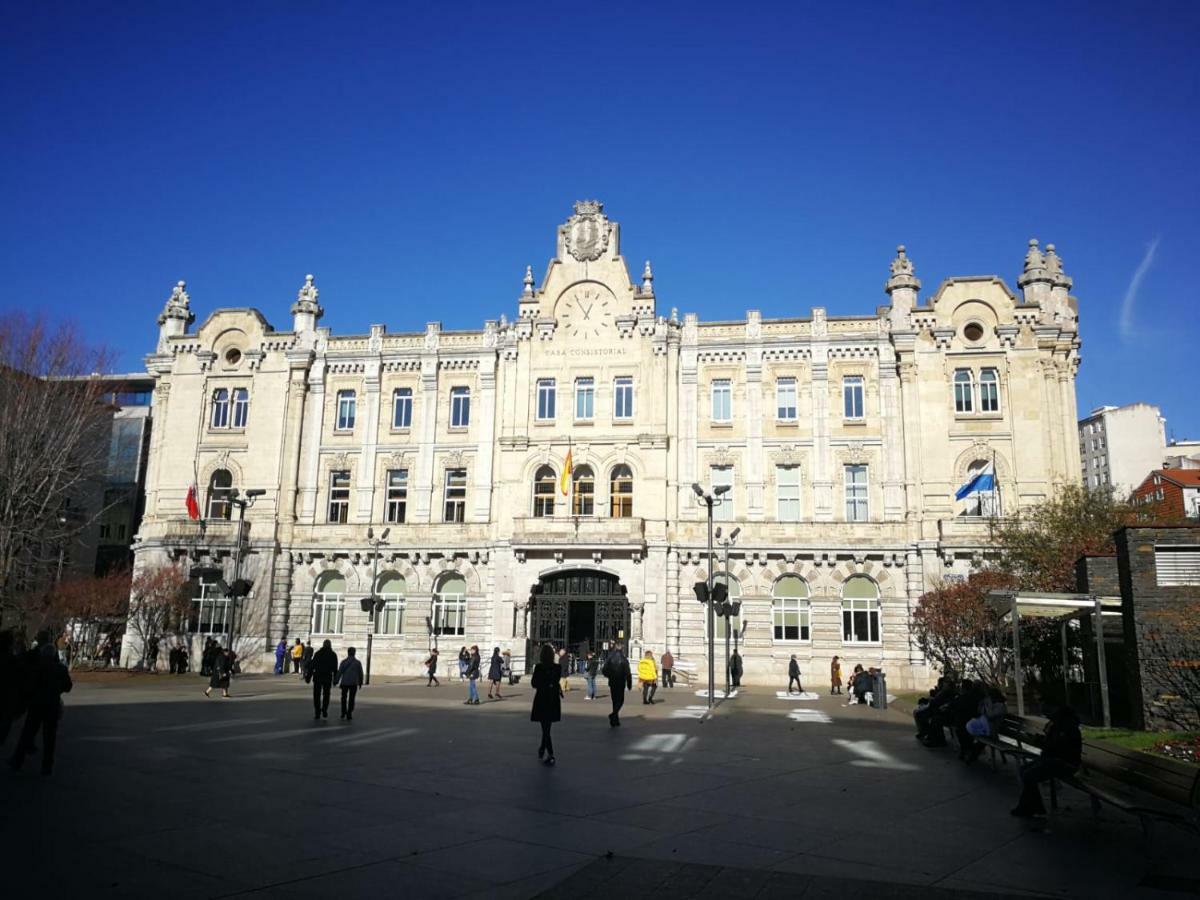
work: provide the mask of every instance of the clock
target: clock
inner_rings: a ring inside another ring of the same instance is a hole
[[[615,300],[609,292],[597,286],[584,285],[571,290],[563,299],[558,316],[564,334],[570,337],[587,338],[598,338],[613,325],[613,313]]]

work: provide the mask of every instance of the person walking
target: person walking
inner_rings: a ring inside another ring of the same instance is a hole
[[[275,648],[275,662],[274,673],[276,676],[283,675],[285,670],[287,653],[287,648],[285,640],[281,638]]]
[[[638,664],[638,675],[642,690],[644,705],[652,705],[657,688],[658,680],[658,673],[653,652],[648,649]]]
[[[73,686],[67,667],[59,660],[56,647],[48,640],[40,643],[29,664],[27,698],[28,702],[23,727],[9,765],[15,772],[21,768],[25,757],[32,751],[37,733],[41,731],[42,762],[41,773],[50,776],[54,763],[58,725],[62,715],[62,694],[70,691]]]
[[[306,673],[309,669],[315,652],[310,636],[310,641],[303,646],[301,671]]]
[[[795,682],[798,693],[804,693],[800,678],[800,671],[796,655],[792,653],[789,663],[788,672],[789,678],[787,690],[788,695],[792,693],[792,683]]]
[[[430,655],[425,662],[428,674],[427,687],[433,685],[440,686],[440,682],[436,676],[438,660],[438,650],[435,648],[431,650]]]
[[[612,704],[612,711],[609,716],[610,727],[620,727],[619,713],[623,705],[626,690],[632,690],[632,673],[627,659],[622,652],[621,644],[618,642],[613,644],[604,665],[602,673],[608,682]]]
[[[479,705],[479,697],[476,683],[481,676],[481,661],[477,644],[472,646],[467,658],[466,675],[468,682],[468,697],[464,705]]]
[[[338,658],[332,648],[330,639],[325,639],[321,648],[313,654],[306,667],[305,679],[312,682],[313,690],[314,719],[327,718],[333,678],[339,667]]]
[[[842,683],[841,666],[839,657],[835,655],[832,659],[831,666],[831,687],[830,694],[840,694]]]
[[[365,678],[364,671],[361,663],[356,657],[356,647],[347,647],[347,655],[338,668],[335,679],[341,690],[341,719],[352,720],[357,692],[364,682]]]
[[[489,691],[488,696],[489,700],[493,699],[493,689],[495,692],[495,699],[502,700],[501,689],[501,682],[503,678],[503,659],[500,653],[499,647],[494,647],[493,653],[489,665],[489,672],[488,676],[489,684]]]
[[[230,698],[229,690],[232,671],[232,651],[224,650],[218,646],[212,651],[211,660],[209,664],[210,680],[209,685],[204,692],[206,697],[210,697],[213,688],[220,688],[223,698]]]
[[[596,699],[596,678],[599,672],[599,662],[594,652],[589,651],[586,658],[585,669],[586,694],[585,699],[589,701]]]
[[[460,677],[460,681],[465,680],[470,660],[470,654],[466,646],[460,648],[458,656],[458,662]]]
[[[733,688],[739,688],[741,679],[743,672],[743,665],[742,658],[739,653],[735,650],[732,654],[729,665],[731,682]]]
[[[538,664],[534,668],[530,683],[535,691],[530,719],[540,723],[542,736],[538,751],[538,757],[546,766],[553,766],[556,762],[551,735],[552,724],[561,720],[561,708],[562,694],[560,682],[561,674],[560,666],[555,663],[555,651],[551,644],[544,644],[540,652]]]
[[[304,651],[304,646],[300,639],[297,637],[291,650],[292,670],[293,675],[301,672],[301,663],[303,659]]]
[[[665,650],[660,659],[660,666],[662,681],[662,685],[664,689],[673,687],[674,680],[673,675],[674,661],[673,656],[669,650]]]
[[[570,690],[569,683],[569,654],[565,647],[559,650],[557,662],[560,668],[561,676],[560,686],[564,695]]]

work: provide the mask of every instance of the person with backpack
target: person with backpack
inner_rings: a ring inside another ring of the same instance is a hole
[[[341,663],[334,678],[341,690],[341,719],[352,720],[357,692],[366,679],[361,662],[356,657],[356,647],[348,647],[346,657]]]
[[[438,650],[435,648],[431,650],[430,655],[425,662],[428,674],[427,687],[433,685],[440,686],[440,682],[436,676],[438,661]]]
[[[539,661],[533,671],[530,683],[535,692],[531,712],[530,719],[540,723],[542,736],[538,751],[538,757],[546,766],[554,766],[556,762],[551,735],[552,724],[561,720],[561,709],[562,693],[560,684],[561,672],[560,666],[555,662],[556,656],[553,646],[549,644],[544,644],[539,655]]]
[[[488,677],[489,683],[489,691],[488,696],[489,700],[493,699],[493,689],[495,693],[494,699],[502,700],[501,689],[501,682],[503,678],[503,659],[500,653],[499,647],[494,647],[493,654],[490,660]]]
[[[314,719],[327,718],[331,689],[334,676],[339,667],[338,658],[332,649],[331,640],[325,639],[321,648],[313,654],[306,667],[305,681],[313,684]]]
[[[622,652],[620,642],[615,642],[606,659],[602,673],[608,682],[612,704],[612,711],[609,716],[610,727],[620,727],[619,713],[623,705],[626,690],[632,690],[632,673],[627,659]]]

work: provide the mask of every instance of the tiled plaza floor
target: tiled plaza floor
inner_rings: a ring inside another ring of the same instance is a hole
[[[618,730],[607,727],[608,700],[585,702],[581,689],[570,692],[554,736],[559,764],[551,770],[537,763],[538,728],[528,720],[530,693],[524,684],[511,689],[511,699],[467,708],[457,681],[430,690],[417,683],[383,683],[364,689],[353,723],[331,719],[313,722],[309,690],[294,676],[240,678],[231,700],[204,699],[199,677],[144,676],[80,681],[68,699],[56,774],[42,779],[32,758],[22,773],[0,772],[6,887],[51,890],[55,896],[287,897],[608,897],[952,897],[983,893],[1067,897],[1181,897],[1200,889],[1200,841],[1164,826],[1148,849],[1136,821],[1110,810],[1094,821],[1085,798],[1066,793],[1064,811],[1049,822],[1031,824],[1008,817],[1016,791],[1012,769],[966,768],[951,753],[919,747],[904,714],[841,706],[841,697],[795,702],[753,686],[701,722],[702,700],[685,690],[663,691],[652,708],[631,693]]]

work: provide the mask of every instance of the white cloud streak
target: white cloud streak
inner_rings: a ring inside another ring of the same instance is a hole
[[[1142,281],[1152,265],[1161,238],[1155,238],[1149,245],[1141,261],[1135,270],[1130,280],[1122,301],[1118,326],[1120,335],[1124,339],[1128,339],[1134,336],[1134,309]]]

